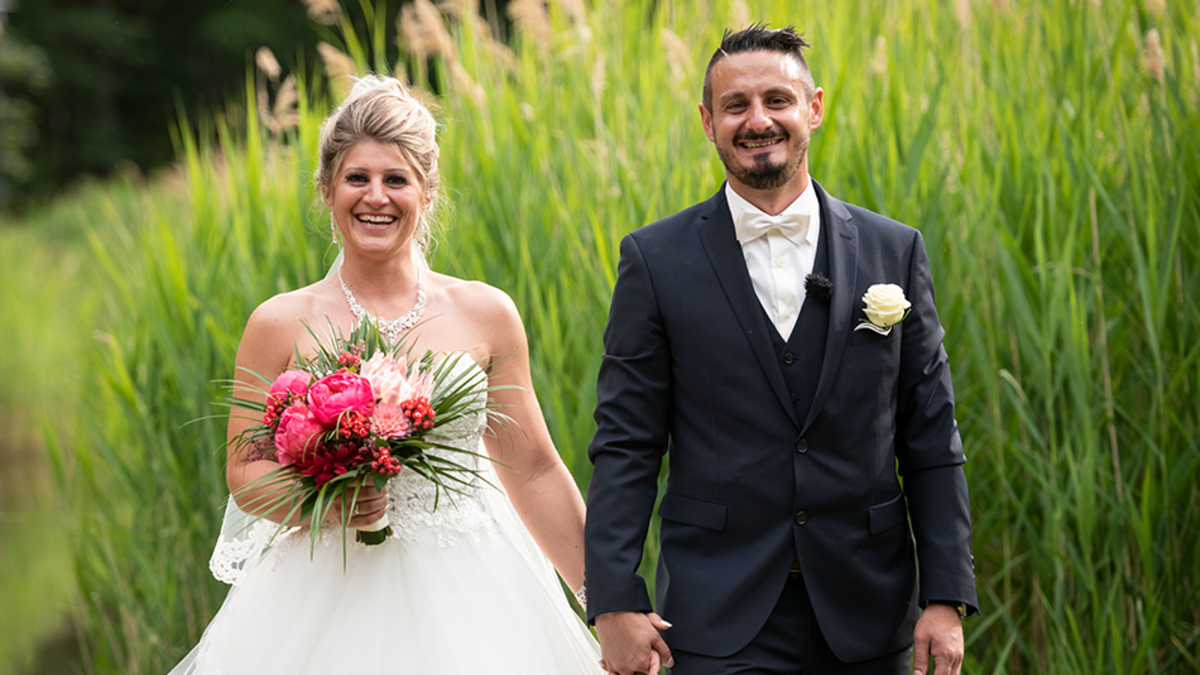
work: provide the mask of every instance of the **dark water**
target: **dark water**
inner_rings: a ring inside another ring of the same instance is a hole
[[[74,578],[68,536],[68,506],[58,492],[42,445],[25,435],[19,442],[0,446],[0,608],[0,674],[23,675],[65,675],[84,672],[71,610],[75,595]],[[11,424],[3,426],[13,439],[21,434],[13,433],[17,426]]]

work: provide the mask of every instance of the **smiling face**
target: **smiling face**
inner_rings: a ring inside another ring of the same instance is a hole
[[[373,256],[399,255],[412,245],[417,225],[430,205],[430,199],[425,198],[419,175],[396,146],[364,139],[352,146],[333,175],[330,186],[321,188],[326,202],[332,212],[346,250]]]
[[[772,51],[752,51],[732,54],[716,63],[711,72],[712,112],[701,105],[700,110],[706,133],[715,146],[726,169],[727,179],[740,194],[750,191],[773,193],[794,192],[797,197],[808,184],[807,151],[811,132],[820,125],[823,112],[823,90],[806,85],[804,72],[798,61],[786,54]]]

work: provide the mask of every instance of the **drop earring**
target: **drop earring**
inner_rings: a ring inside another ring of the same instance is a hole
[[[335,216],[331,213],[330,218],[331,226],[332,244],[337,247],[339,244],[337,233],[336,222]]]

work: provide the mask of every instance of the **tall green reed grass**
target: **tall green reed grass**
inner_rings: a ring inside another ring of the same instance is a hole
[[[55,481],[54,457],[48,454],[45,441],[51,429],[64,442],[89,387],[89,349],[100,314],[100,275],[92,263],[86,241],[87,232],[109,233],[108,223],[115,218],[129,218],[143,208],[145,184],[139,179],[127,177],[103,183],[78,181],[56,202],[33,210],[20,221],[0,224],[0,331],[4,347],[0,351],[0,423],[5,431],[0,442],[0,593],[5,609],[0,615],[0,672],[31,672],[45,642],[73,634],[70,618],[76,584],[69,541],[76,533],[75,514],[68,503],[74,477],[61,472]],[[154,189],[158,209],[163,206],[162,183]]]
[[[696,108],[705,63],[725,26],[795,23],[815,43],[809,63],[826,94],[827,119],[812,141],[811,173],[834,194],[920,228],[927,239],[958,392],[958,415],[968,451],[982,617],[966,623],[970,672],[1193,673],[1200,644],[1197,418],[1200,227],[1200,60],[1196,46],[1200,17],[1187,3],[900,0],[892,3],[627,1],[522,3],[512,52],[496,42],[472,12],[457,10],[431,24],[428,2],[409,18],[404,47],[428,56],[400,64],[419,87],[440,92],[445,225],[432,265],[509,291],[522,311],[530,337],[535,384],[559,451],[585,486],[595,378],[620,236],[714,193],[722,170],[701,129]],[[279,138],[263,129],[255,115],[220,115],[178,129],[188,199],[94,242],[111,288],[100,379],[73,455],[82,480],[78,575],[88,606],[84,618],[97,672],[162,672],[196,641],[224,592],[203,570],[224,498],[221,419],[185,424],[212,411],[217,379],[228,377],[242,324],[258,301],[322,277],[332,257],[311,179],[317,127],[331,105],[321,81],[299,65],[299,125]],[[395,62],[377,14],[370,30],[331,29],[325,38],[367,68],[390,70]]]

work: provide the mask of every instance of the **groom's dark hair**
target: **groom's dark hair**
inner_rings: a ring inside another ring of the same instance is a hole
[[[802,50],[811,46],[795,30],[792,25],[772,30],[762,23],[757,23],[737,32],[725,31],[720,47],[714,52],[707,66],[703,87],[703,106],[712,114],[712,95],[711,74],[714,67],[719,61],[733,54],[760,51],[772,51],[792,56],[800,66],[803,74],[802,81],[807,89],[806,94],[811,97],[815,87]]]

